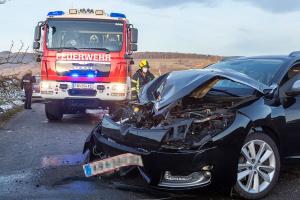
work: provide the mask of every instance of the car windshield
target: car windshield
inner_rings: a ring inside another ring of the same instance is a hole
[[[234,70],[241,73],[245,74],[251,78],[257,81],[266,85],[270,85],[275,75],[283,64],[284,60],[278,59],[238,59],[234,60],[231,60],[225,61],[208,66],[208,68],[217,69],[227,69]]]
[[[50,49],[95,49],[113,51],[119,51],[122,49],[123,39],[123,22],[117,21],[106,21],[94,20],[88,21],[84,20],[55,20],[53,19],[48,21],[47,38],[47,47]]]

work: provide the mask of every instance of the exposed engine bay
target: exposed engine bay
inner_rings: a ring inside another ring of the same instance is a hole
[[[154,109],[153,102],[146,105],[132,104],[127,107],[122,109],[113,116],[112,119],[119,124],[129,126],[133,128],[154,130],[157,129],[164,129],[168,130],[162,143],[163,147],[167,146],[169,148],[198,148],[203,145],[200,141],[206,137],[211,137],[224,130],[231,125],[235,118],[235,114],[237,109],[242,102],[249,101],[249,98],[243,97],[217,96],[213,96],[207,95],[206,97],[199,99],[191,95],[190,95],[172,104],[158,112]]]
[[[138,100],[130,102],[129,104],[113,114],[110,119],[117,124],[120,134],[114,134],[109,124],[104,126],[104,131],[108,138],[116,139],[129,146],[150,149],[159,147],[169,149],[198,149],[208,142],[217,134],[228,128],[233,122],[235,118],[237,110],[243,105],[258,98],[253,89],[263,93],[263,87],[247,77],[243,74],[238,74],[239,79],[235,79],[231,71],[210,71],[201,70],[199,71],[187,70],[186,73],[174,72],[160,77],[143,87]],[[226,85],[234,85],[234,81],[242,84],[245,92],[237,94],[232,90],[226,90]],[[133,138],[129,139],[129,134],[139,138],[136,143],[132,142]],[[224,80],[228,80],[223,83],[223,87],[214,87]],[[177,84],[180,77],[181,84]]]

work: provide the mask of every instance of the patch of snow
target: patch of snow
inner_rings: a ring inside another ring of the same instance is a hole
[[[2,82],[2,86],[0,89],[0,114],[2,114],[16,107],[17,106],[22,105],[21,97],[22,91],[19,87],[18,81],[16,80],[9,80],[5,82]]]
[[[3,104],[5,105],[0,105],[0,108],[5,112],[7,110],[9,110],[13,108],[13,105],[11,104]]]

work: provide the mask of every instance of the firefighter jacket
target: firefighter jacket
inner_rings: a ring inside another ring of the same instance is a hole
[[[25,91],[32,90],[33,88],[33,83],[36,83],[36,81],[35,77],[30,74],[25,74],[27,75],[24,75],[21,81],[21,89],[24,89]]]
[[[144,75],[141,69],[139,69],[133,76],[131,82],[132,89],[131,87],[132,94],[132,98],[135,99],[137,98],[138,93],[139,93],[141,88],[146,84],[151,81],[155,78],[153,74],[150,72],[149,71]]]

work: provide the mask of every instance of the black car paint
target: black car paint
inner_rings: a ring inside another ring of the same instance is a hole
[[[206,69],[201,70],[192,70],[180,71],[176,71],[169,74],[170,75],[165,78],[164,87],[161,95],[161,99],[157,100],[153,98],[149,97],[149,92],[155,88],[148,88],[152,85],[161,85],[154,82],[159,82],[162,80],[154,80],[153,84],[148,84],[142,91],[140,95],[140,101],[147,104],[150,100],[155,102],[155,108],[158,110],[179,99],[187,95],[192,92],[196,88],[212,80],[217,78],[222,79],[229,79],[233,81],[241,83],[253,88],[262,93],[265,93],[273,89],[267,86],[252,79],[244,74],[231,70]],[[180,81],[180,84],[177,82]]]
[[[197,150],[181,150],[167,151],[158,149],[164,134],[163,131],[150,134],[143,132],[136,131],[128,132],[120,131],[120,126],[106,117],[103,120],[102,125],[92,131],[91,135],[87,139],[84,148],[84,153],[96,144],[97,150],[102,151],[112,156],[123,153],[128,152],[141,155],[143,159],[144,168],[140,168],[142,174],[147,182],[156,187],[162,176],[162,172],[167,170],[172,171],[195,171],[201,169],[202,166],[209,165],[213,165],[211,185],[227,184],[229,187],[236,183],[237,165],[239,156],[242,145],[245,139],[248,134],[264,132],[270,136],[278,146],[282,160],[300,158],[300,148],[299,144],[300,138],[300,133],[297,131],[300,130],[300,99],[297,97],[283,97],[279,96],[279,92],[283,79],[285,75],[291,67],[300,62],[300,58],[284,56],[272,57],[265,56],[263,57],[253,57],[250,59],[262,59],[274,58],[286,60],[276,74],[273,80],[273,84],[278,86],[278,88],[272,89],[271,94],[259,95],[257,99],[252,101],[238,109],[234,122],[226,129],[220,133],[210,138],[206,138],[203,146]],[[122,142],[117,142],[108,138],[98,131],[101,126],[105,126],[110,133],[119,136]],[[109,128],[113,128],[114,132],[110,132]],[[248,58],[238,58],[242,60]]]

